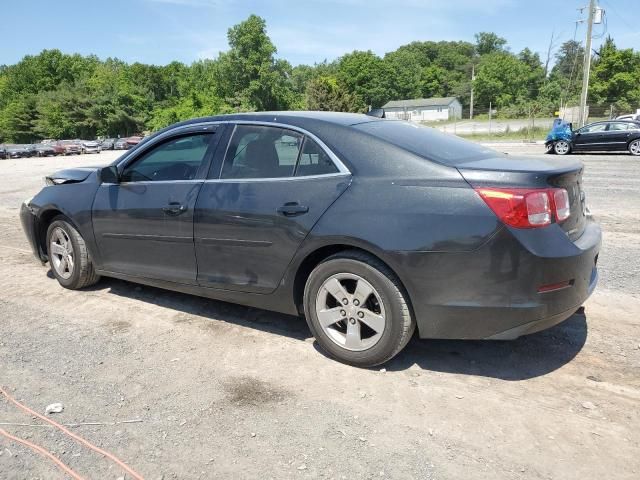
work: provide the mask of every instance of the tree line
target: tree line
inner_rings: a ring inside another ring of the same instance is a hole
[[[547,68],[550,62],[527,48],[518,53],[511,52],[505,39],[491,32],[476,33],[474,43],[462,41],[415,41],[381,57],[370,51],[354,51],[330,62],[293,67],[288,61],[276,57],[277,49],[269,37],[264,19],[252,14],[248,19],[228,29],[229,50],[219,54],[218,58],[201,60],[188,65],[176,61],[164,66],[124,62],[115,58],[102,60],[93,55],[65,54],[57,50],[45,50],[37,55],[28,55],[15,65],[0,67],[0,142],[28,142],[44,138],[88,138],[123,135],[156,130],[177,121],[199,116],[242,111],[302,109],[362,112],[395,99],[455,96],[468,108],[473,85],[476,106],[486,111],[490,102],[504,116],[551,115],[562,104],[576,105],[580,92],[584,51],[580,43],[569,39],[556,52],[552,69]],[[611,38],[607,38],[598,52],[593,52],[589,102],[612,105],[621,111],[640,108],[640,52],[630,49],[618,49]]]

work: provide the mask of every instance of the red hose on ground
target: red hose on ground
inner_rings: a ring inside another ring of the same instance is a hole
[[[63,471],[74,479],[77,480],[86,480],[78,474],[61,461],[59,459],[43,448],[26,440],[12,435],[0,428],[0,434],[12,441],[26,446],[31,449],[48,458],[52,461]]]
[[[144,478],[116,457],[110,453],[92,444],[88,441],[70,431],[66,428],[58,423],[38,413],[17,401],[0,386],[0,393],[6,397],[11,402],[29,414],[35,416],[59,429],[61,431],[87,447],[109,459],[118,465],[136,480],[144,480]]]

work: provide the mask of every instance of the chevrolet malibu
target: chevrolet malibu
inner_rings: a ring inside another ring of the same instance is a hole
[[[511,157],[426,127],[363,115],[322,112],[276,112],[212,117],[180,122],[146,138],[110,165],[102,168],[73,168],[47,176],[47,186],[21,206],[21,221],[37,258],[47,263],[63,288],[82,289],[106,276],[304,317],[317,341],[330,356],[356,366],[377,366],[398,354],[416,331],[421,338],[472,339],[513,339],[554,325],[573,315],[595,288],[601,232],[587,210],[582,182],[583,166],[578,161]]]

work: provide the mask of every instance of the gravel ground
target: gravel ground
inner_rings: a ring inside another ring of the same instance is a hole
[[[39,190],[42,176],[61,167],[104,163],[115,156],[109,151],[95,157],[0,160],[0,384],[22,402],[41,412],[52,402],[63,402],[65,410],[54,418],[63,423],[100,422],[104,424],[73,427],[73,431],[121,458],[148,479],[237,478],[559,479],[637,479],[640,475],[640,258],[640,160],[624,155],[585,155],[587,200],[606,232],[600,260],[601,281],[584,312],[551,329],[510,342],[412,340],[407,349],[382,370],[355,369],[329,360],[318,349],[301,319],[108,279],[80,293],[60,288],[46,267],[38,265],[29,250],[17,218],[20,201]],[[37,421],[0,398],[0,428],[47,448],[86,478],[116,479],[125,475],[118,467]],[[0,479],[65,479],[51,462],[0,436]],[[527,155],[541,155],[543,146],[498,146],[500,150]]]

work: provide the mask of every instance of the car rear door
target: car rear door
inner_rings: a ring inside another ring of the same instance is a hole
[[[102,270],[133,276],[165,280],[180,283],[195,284],[197,271],[195,257],[193,235],[194,208],[219,136],[220,130],[217,124],[184,129],[174,134],[170,134],[145,147],[126,159],[126,164],[119,166],[120,182],[115,184],[102,184],[97,191],[92,210],[93,229],[99,250]]]
[[[604,142],[606,143],[607,149],[626,150],[628,142],[633,132],[634,131],[629,129],[631,124],[627,122],[612,122],[607,125],[607,129],[603,134]]]
[[[323,213],[347,188],[351,179],[350,173],[334,154],[315,136],[292,127],[239,122],[234,127],[226,150],[219,148],[220,157],[208,180],[204,183],[196,205],[194,232],[199,284],[203,286],[259,293],[269,293],[277,287],[297,249]]]

